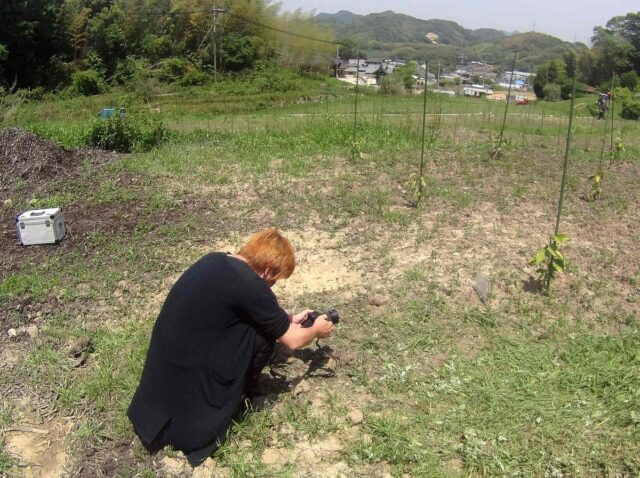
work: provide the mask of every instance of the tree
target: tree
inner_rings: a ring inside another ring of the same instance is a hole
[[[87,26],[91,14],[91,10],[85,7],[72,16],[67,30],[70,42],[74,52],[74,61],[83,58],[86,49],[88,37]]]
[[[595,60],[593,67],[593,81],[597,84],[607,80],[614,73],[620,74],[630,69],[631,64],[630,57],[632,50],[632,46],[627,39],[613,31],[602,27],[596,27],[592,38],[593,46],[593,52]]]
[[[349,37],[342,37],[337,39],[337,42],[341,44],[338,49],[339,57],[343,60],[355,59],[359,53],[360,58],[366,58],[363,53],[358,51],[358,47],[355,40]]]
[[[16,82],[17,87],[26,87],[39,84],[43,84],[46,79],[49,60],[55,55],[66,50],[61,13],[63,0],[6,0],[0,2],[0,44],[6,48],[6,59],[4,63],[4,77],[11,83]]]
[[[537,68],[533,86],[534,91],[537,97],[541,99],[546,99],[544,88],[548,85],[553,83],[559,87],[563,98],[568,98],[571,92],[571,81],[567,74],[565,64],[562,60],[556,59],[541,65]],[[569,58],[573,58],[570,54]]]
[[[93,48],[98,54],[106,66],[108,75],[113,73],[119,60],[125,58],[127,50],[126,45],[126,39],[123,27],[123,23],[125,15],[119,8],[115,7],[105,8],[98,14],[89,21],[89,46]]]
[[[617,36],[624,39],[630,47],[628,54],[628,59],[631,65],[636,72],[640,72],[640,12],[628,13],[627,15],[614,17],[607,22],[607,29]]]
[[[227,69],[234,71],[239,71],[245,69],[252,68],[259,56],[259,52],[256,43],[259,39],[252,37],[243,36],[233,33],[228,33],[222,38],[221,45],[224,52],[224,63]]]
[[[402,80],[404,86],[406,90],[410,92],[416,84],[417,68],[417,64],[414,60],[404,65],[399,66],[394,69],[393,74],[399,76]]]
[[[0,91],[1,93],[5,83],[5,81],[4,74],[2,66],[2,64],[6,59],[8,56],[8,51],[5,45],[1,44],[0,45]]]
[[[639,79],[638,75],[635,70],[631,70],[621,75],[620,80],[620,85],[627,88],[631,91],[635,91],[638,85]]]

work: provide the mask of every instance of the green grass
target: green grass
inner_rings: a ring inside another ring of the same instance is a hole
[[[14,410],[4,400],[0,400],[0,433],[3,433],[6,428],[14,421]],[[0,474],[8,472],[16,462],[4,449],[4,437],[0,436]]]
[[[61,414],[78,413],[73,443],[103,446],[113,440],[133,438],[125,412],[140,375],[152,324],[169,285],[166,280],[177,275],[209,248],[270,225],[301,234],[306,241],[327,234],[310,252],[345,253],[343,266],[362,272],[362,285],[290,299],[297,308],[303,304],[337,305],[344,319],[330,345],[339,354],[352,356],[338,367],[336,380],[310,379],[311,393],[281,395],[275,408],[251,414],[238,422],[217,456],[232,476],[299,476],[299,462],[273,468],[261,462],[265,448],[293,449],[300,440],[318,445],[327,435],[339,436],[344,447],[329,460],[344,462],[355,476],[374,476],[387,469],[393,476],[629,476],[639,475],[640,414],[637,298],[638,274],[625,268],[625,261],[633,261],[632,211],[638,207],[634,173],[640,146],[637,123],[618,122],[627,150],[607,171],[604,200],[589,203],[580,198],[589,189],[585,179],[599,160],[600,124],[586,117],[577,119],[567,199],[567,224],[579,230],[565,250],[573,266],[550,298],[522,291],[530,270],[526,262],[552,230],[566,130],[566,102],[509,109],[504,158],[490,161],[488,151],[500,125],[501,103],[428,97],[430,114],[443,109],[440,125],[430,116],[427,133],[435,138],[427,148],[425,201],[418,207],[409,207],[420,161],[421,97],[383,98],[368,93],[360,99],[357,139],[362,154],[352,158],[353,95],[330,84],[326,101],[322,82],[311,81],[271,97],[252,82],[250,91],[234,92],[231,85],[175,91],[158,98],[159,116],[173,131],[170,142],[144,153],[134,153],[105,168],[83,167],[80,176],[37,197],[37,204],[113,209],[127,226],[117,230],[97,224],[81,241],[80,250],[56,250],[35,263],[26,263],[0,281],[0,307],[24,299],[38,304],[55,295],[62,298],[41,320],[39,341],[18,343],[22,354],[14,379],[3,372],[2,381],[20,380],[33,390],[53,389]],[[133,114],[142,114],[144,104],[120,91],[99,97],[70,99],[27,105],[15,122],[68,145],[76,145],[86,123],[102,106],[124,102]],[[64,345],[71,339],[88,336],[94,344],[83,367],[74,368]],[[469,282],[481,270],[492,279],[489,307],[479,304]],[[140,451],[135,465],[140,476],[152,476],[157,467]],[[344,418],[353,406],[364,411],[364,423],[354,432]],[[381,289],[389,298],[383,306],[373,309],[367,298]],[[602,230],[616,226],[615,249],[606,245]],[[0,474],[14,466],[0,445]],[[0,407],[0,430],[17,417]],[[312,102],[295,104],[305,88]],[[17,197],[15,203],[26,206],[31,198]]]

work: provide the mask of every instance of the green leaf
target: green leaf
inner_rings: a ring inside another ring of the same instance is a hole
[[[537,265],[543,262],[546,257],[545,250],[544,248],[540,250],[536,253],[536,254],[529,262],[530,265]]]
[[[555,249],[550,248],[549,251],[550,255],[555,259],[562,259],[563,257],[559,250]]]
[[[553,241],[557,243],[558,245],[562,244],[568,240],[569,238],[569,236],[565,234],[559,233],[553,236]]]

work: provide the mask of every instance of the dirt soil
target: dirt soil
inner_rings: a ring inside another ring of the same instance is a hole
[[[68,237],[59,245],[31,247],[24,247],[19,242],[15,226],[16,211],[15,206],[16,199],[31,200],[34,196],[47,193],[60,182],[79,176],[82,165],[88,163],[98,167],[103,166],[122,156],[112,152],[88,149],[69,150],[25,130],[17,128],[0,129],[0,242],[0,280],[26,263],[35,262],[41,257],[51,254],[52,249],[70,250],[77,246],[80,231],[93,231],[97,228],[107,230],[122,229],[122,219],[114,217],[119,212],[110,209],[100,210],[79,204],[74,204],[62,211],[75,227],[69,229]]]
[[[86,161],[96,166],[107,164],[119,156],[112,152],[90,149],[69,150],[60,146],[55,143],[20,128],[9,128],[0,130],[0,188],[0,192],[3,196],[8,195],[15,189],[19,187],[22,193],[46,187],[48,183],[74,176],[79,166]]]

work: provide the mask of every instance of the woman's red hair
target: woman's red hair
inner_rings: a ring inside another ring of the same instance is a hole
[[[267,228],[253,235],[241,249],[236,253],[246,259],[253,270],[259,274],[269,269],[274,280],[284,279],[290,277],[295,268],[295,261],[294,250],[289,240],[284,237],[276,228]]]

